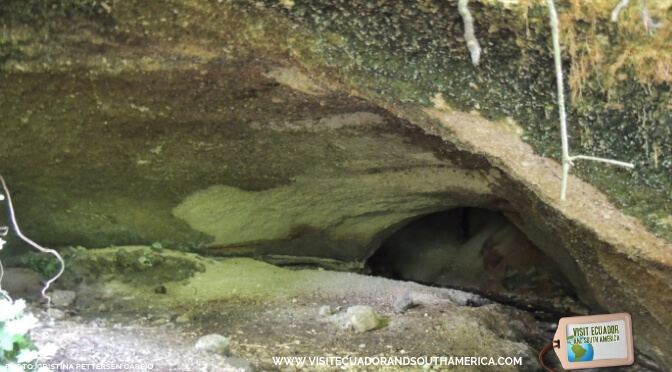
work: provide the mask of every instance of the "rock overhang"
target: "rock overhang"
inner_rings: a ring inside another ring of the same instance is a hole
[[[258,255],[286,263],[313,255],[334,267],[356,269],[386,236],[419,215],[460,206],[484,206],[502,211],[544,251],[566,265],[565,272],[582,274],[576,284],[595,311],[630,311],[641,328],[645,353],[662,360],[655,346],[668,341],[661,332],[672,324],[665,309],[671,300],[655,288],[669,288],[670,248],[610,205],[602,195],[572,178],[569,200],[563,205],[557,202],[558,169],[554,162],[537,156],[517,137],[477,115],[452,112],[449,105],[424,112],[436,90],[421,98],[409,90],[396,101],[390,98],[419,81],[411,78],[422,66],[410,63],[399,71],[405,86],[382,78],[395,63],[378,59],[377,54],[357,54],[358,47],[336,33],[326,34],[331,43],[344,43],[372,79],[342,79],[357,70],[356,64],[325,68],[317,45],[299,42],[306,32],[294,15],[289,16],[301,33],[289,45],[276,32],[287,26],[282,10],[271,15],[249,10],[247,19],[237,6],[205,4],[200,7],[186,0],[170,8],[148,6],[157,13],[131,17],[134,8],[120,3],[97,14],[107,21],[100,23],[84,19],[77,29],[51,18],[52,33],[46,33],[59,48],[51,49],[27,26],[5,18],[10,27],[4,60],[3,102],[7,110],[3,125],[2,157],[7,166],[3,173],[17,191],[16,203],[30,206],[18,213],[32,237],[51,245],[79,244],[99,246],[164,240],[165,245],[190,249],[205,245],[244,254]],[[473,86],[464,80],[443,88],[447,100],[482,88],[479,81]],[[404,35],[398,45],[407,52],[423,47]],[[464,48],[460,41],[448,39],[454,57]],[[493,96],[502,88],[488,79]],[[463,64],[456,62],[456,70],[467,68],[465,51]],[[651,290],[636,288],[642,280]],[[218,31],[214,24],[228,24]]]

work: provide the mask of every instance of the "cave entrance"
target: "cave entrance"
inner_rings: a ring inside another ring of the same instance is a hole
[[[500,302],[547,310],[557,313],[576,313],[581,311],[572,287],[554,262],[538,248],[511,222],[500,212],[480,208],[462,207],[427,215],[414,220],[388,237],[367,261],[373,275],[471,291]]]

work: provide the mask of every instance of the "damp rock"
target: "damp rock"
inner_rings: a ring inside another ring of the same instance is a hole
[[[349,323],[355,331],[361,333],[376,329],[381,328],[387,325],[387,319],[380,316],[369,306],[357,305],[348,308],[346,312]]]
[[[230,339],[224,336],[217,334],[209,334],[198,339],[195,346],[195,349],[202,350],[213,353],[228,356],[230,352]]]

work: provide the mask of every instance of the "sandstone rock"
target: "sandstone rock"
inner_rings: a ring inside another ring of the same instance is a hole
[[[491,1],[474,13],[476,24],[487,24],[488,49],[481,68],[464,67],[464,44],[454,2],[427,0],[417,6],[362,0],[318,2],[283,7],[273,0],[211,1],[194,6],[192,1],[177,0],[175,4],[146,2],[82,5],[80,1],[42,2],[0,1],[3,32],[0,60],[3,113],[0,148],[9,188],[21,187],[12,197],[28,237],[49,247],[82,244],[93,247],[157,241],[166,242],[166,249],[207,249],[225,255],[244,255],[288,264],[308,262],[345,270],[358,270],[388,236],[422,216],[468,205],[498,210],[558,267],[584,305],[596,312],[631,312],[638,349],[671,370],[672,357],[658,346],[672,344],[669,283],[672,267],[668,205],[671,163],[668,99],[669,78],[666,53],[664,33],[646,45],[632,45],[626,36],[643,31],[641,22],[620,18],[619,27],[595,38],[591,27],[584,27],[585,7],[562,9],[564,18],[585,44],[575,59],[589,70],[571,68],[575,122],[573,148],[579,153],[608,153],[632,157],[637,164],[633,178],[612,170],[584,171],[583,176],[638,215],[663,241],[608,202],[606,196],[576,177],[570,178],[569,200],[559,201],[558,160],[532,150],[558,147],[549,113],[555,102],[552,69],[543,53],[527,53],[548,48],[547,14],[539,2]],[[482,246],[462,257],[485,259],[494,277],[486,277],[489,287],[520,263],[506,259],[521,253],[508,246]],[[450,276],[439,265],[446,253],[433,248],[422,252],[432,263],[423,275],[452,282],[464,279]],[[591,2],[594,24],[607,24],[613,3]],[[666,23],[667,2],[648,2],[651,16]],[[601,50],[607,37],[617,50],[633,50],[633,54],[581,52]],[[149,273],[159,265],[155,260],[135,262]],[[4,249],[23,249],[12,241]]]

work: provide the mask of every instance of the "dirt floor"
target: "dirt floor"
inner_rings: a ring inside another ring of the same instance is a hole
[[[41,362],[55,364],[52,370],[69,371],[99,370],[206,371],[415,371],[440,370],[463,371],[541,371],[536,359],[539,350],[555,331],[552,325],[539,322],[528,312],[493,303],[475,295],[459,291],[354,274],[316,270],[291,270],[243,258],[220,260],[166,250],[157,253],[146,247],[124,247],[82,252],[70,264],[80,269],[65,276],[63,283],[82,281],[79,285],[67,285],[78,294],[73,305],[51,309],[51,318],[43,308],[33,306],[32,311],[42,320],[31,336],[39,348],[54,343],[57,351],[53,357]],[[345,311],[353,305],[368,305],[385,320],[386,327],[356,333]],[[199,337],[215,333],[231,339],[230,354],[226,356],[195,349]],[[504,358],[519,358],[521,365],[459,365],[456,357],[478,357],[487,363]],[[320,357],[301,366],[277,363],[277,357]],[[181,280],[155,280],[189,267],[196,268]],[[119,263],[126,259],[140,263],[145,269],[123,270]],[[405,297],[416,306],[404,311],[398,311],[399,303]],[[395,357],[396,365],[383,366],[381,360]],[[90,268],[96,268],[97,282],[90,279]],[[546,360],[555,361],[555,355],[546,355]]]

